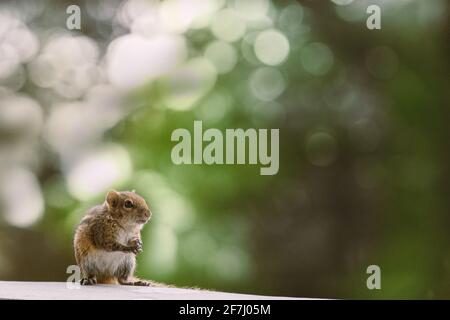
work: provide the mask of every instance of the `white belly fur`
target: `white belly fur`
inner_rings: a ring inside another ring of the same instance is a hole
[[[134,253],[127,253],[118,251],[112,252],[105,251],[105,250],[98,249],[92,252],[87,256],[86,263],[99,271],[104,274],[114,275],[116,271],[126,260],[131,259],[135,259]],[[132,230],[122,230],[117,234],[116,241],[123,245],[127,245],[129,241],[133,236]]]
[[[105,274],[113,275],[120,266],[124,264],[126,260],[134,258],[132,253],[116,252],[110,252],[103,250],[96,250],[87,256],[87,264]]]

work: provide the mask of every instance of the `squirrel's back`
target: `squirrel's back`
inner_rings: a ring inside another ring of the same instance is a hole
[[[97,224],[95,220],[102,220],[106,218],[107,211],[104,205],[98,205],[89,209],[76,228],[74,239],[75,258],[78,264],[82,257],[87,255],[91,251],[95,250],[92,237],[92,225]]]

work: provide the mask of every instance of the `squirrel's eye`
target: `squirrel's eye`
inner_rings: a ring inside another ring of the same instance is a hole
[[[124,204],[125,208],[132,208],[133,206],[133,202],[130,200],[126,200]]]

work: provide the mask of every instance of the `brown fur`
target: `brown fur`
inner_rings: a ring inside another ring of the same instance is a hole
[[[81,283],[86,285],[99,283],[106,284],[138,285],[145,286],[165,286],[165,285],[150,281],[137,279],[134,275],[137,254],[142,251],[142,245],[140,231],[144,225],[151,217],[151,213],[144,199],[134,192],[123,192],[109,191],[104,203],[89,209],[76,229],[74,240],[75,257],[83,276]]]

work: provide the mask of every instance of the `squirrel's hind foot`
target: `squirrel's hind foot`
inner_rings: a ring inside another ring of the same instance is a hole
[[[149,281],[141,280],[136,280],[138,281],[134,281],[132,285],[137,286],[150,286],[153,284]]]
[[[83,285],[93,285],[97,284],[97,279],[95,278],[83,278],[82,280],[81,278],[80,284]]]
[[[153,282],[144,280],[143,280],[138,279],[129,281],[123,280],[119,280],[119,282],[121,285],[138,286],[152,286],[152,283]]]

